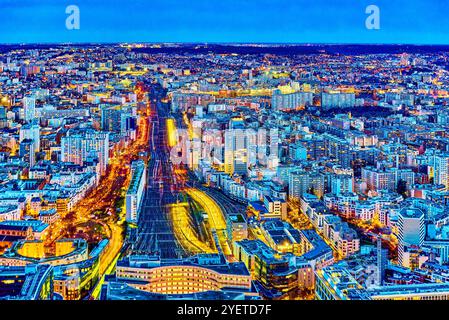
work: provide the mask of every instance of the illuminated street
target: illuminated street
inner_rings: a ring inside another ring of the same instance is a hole
[[[129,165],[139,152],[147,149],[148,142],[149,120],[145,112],[140,116],[139,123],[139,129],[136,140],[128,147],[123,150],[118,150],[114,152],[114,157],[110,159],[110,162],[107,175],[100,180],[100,184],[78,203],[72,211],[73,215],[67,222],[63,221],[53,226],[51,234],[46,241],[48,245],[61,238],[66,237],[68,229],[72,226],[76,226],[88,222],[96,222],[104,226],[109,243],[105,250],[100,261],[100,279],[104,274],[109,273],[113,270],[123,245],[123,230],[124,215],[118,213],[117,209],[123,210],[123,208],[116,208],[115,203],[121,195],[120,190],[128,185],[130,181],[130,176]],[[109,213],[109,217],[104,219],[97,218],[93,213],[100,210]]]

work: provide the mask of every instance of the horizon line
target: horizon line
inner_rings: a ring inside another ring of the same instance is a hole
[[[340,46],[344,45],[363,46],[411,46],[422,47],[426,46],[441,47],[449,46],[449,41],[447,44],[435,43],[372,43],[350,42],[346,43],[340,42],[318,42],[314,43],[308,42],[198,42],[176,41],[177,42],[169,41],[157,41],[153,42],[147,41],[124,41],[102,42],[95,41],[91,42],[87,41],[81,42],[0,42],[0,46],[7,46],[46,45],[112,45],[135,44],[149,44],[147,45],[155,44],[178,45],[265,45],[272,46],[276,45],[283,46]]]

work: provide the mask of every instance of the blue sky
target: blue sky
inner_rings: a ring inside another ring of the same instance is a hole
[[[449,44],[449,0],[237,0],[67,0],[0,0],[0,43],[75,42],[262,42],[285,43],[398,43],[421,44]],[[81,13],[81,30],[67,30],[65,26],[65,7],[72,4],[79,6]],[[370,3],[380,7],[381,30],[366,30],[365,25],[366,18],[365,9]]]

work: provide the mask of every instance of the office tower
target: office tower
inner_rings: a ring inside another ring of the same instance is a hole
[[[233,154],[234,156],[233,149],[234,139],[232,131],[226,131],[224,135],[224,164],[224,171],[229,174],[233,174]]]
[[[224,164],[223,151],[223,146],[224,148],[223,140],[221,132],[214,130],[205,130],[202,134],[202,141],[201,152],[202,158],[207,160],[214,164]]]
[[[107,131],[112,132],[119,133],[124,136],[130,130],[135,130],[135,111],[133,111],[133,108],[116,106],[102,106],[101,111],[101,127],[103,131]]]
[[[91,128],[86,130],[69,130],[66,136],[61,139],[61,157],[63,162],[72,162],[76,164],[83,165],[86,160],[90,157],[93,157],[98,159],[100,166],[100,174],[104,174],[108,163],[109,155],[109,134],[92,130]]]
[[[258,151],[259,153],[258,136],[255,130],[247,130],[247,136],[248,162],[248,166],[252,166],[256,165],[259,159],[259,156]]]
[[[238,129],[234,130],[227,130],[224,135],[225,141],[225,172],[231,174],[237,173],[238,174],[247,174],[247,139],[245,131]]]
[[[410,153],[410,151],[407,145],[402,144],[398,143],[390,143],[392,144],[388,144],[381,147],[382,153],[386,159],[387,161],[392,163],[394,167],[398,167],[402,164],[403,165],[407,163],[407,157]]]
[[[269,152],[269,145],[268,141],[269,141],[267,129],[261,128],[257,131],[257,159],[260,164],[265,165],[266,165],[267,161],[267,155]]]
[[[401,265],[404,265],[404,248],[407,246],[422,246],[425,236],[425,216],[423,211],[417,208],[404,208],[399,212],[398,221],[398,260]]]
[[[35,120],[35,105],[36,101],[35,97],[24,97],[22,102],[23,106],[24,116],[24,120],[27,122],[31,122],[34,118]]]
[[[34,149],[36,153],[40,151],[40,126],[36,124],[26,124],[20,128],[19,138],[19,142],[21,142],[26,139],[32,140],[34,145]]]

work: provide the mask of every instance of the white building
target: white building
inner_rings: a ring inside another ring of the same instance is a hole
[[[40,126],[36,124],[30,125],[32,124],[26,124],[20,128],[19,141],[20,142],[21,142],[26,139],[34,140],[33,141],[34,151],[39,153],[40,149]]]
[[[109,158],[109,134],[92,130],[79,130],[75,131],[69,130],[66,136],[61,139],[61,160],[64,162],[70,162],[81,165],[84,165],[88,158],[97,158],[100,166],[100,174],[103,175],[106,171]]]
[[[404,247],[413,245],[419,247],[423,245],[425,237],[425,226],[424,222],[425,216],[423,211],[419,209],[415,208],[404,208],[399,212],[398,221],[398,262],[402,265],[404,265]]]
[[[138,161],[134,161],[131,168],[132,178],[128,190],[126,194],[125,202],[126,210],[126,219],[128,222],[137,223],[140,211],[144,196],[144,191],[146,183],[146,170],[145,163],[140,160]]]
[[[36,98],[34,97],[24,97],[22,101],[24,116],[25,117],[23,117],[25,121],[30,122],[35,118],[35,110]]]

